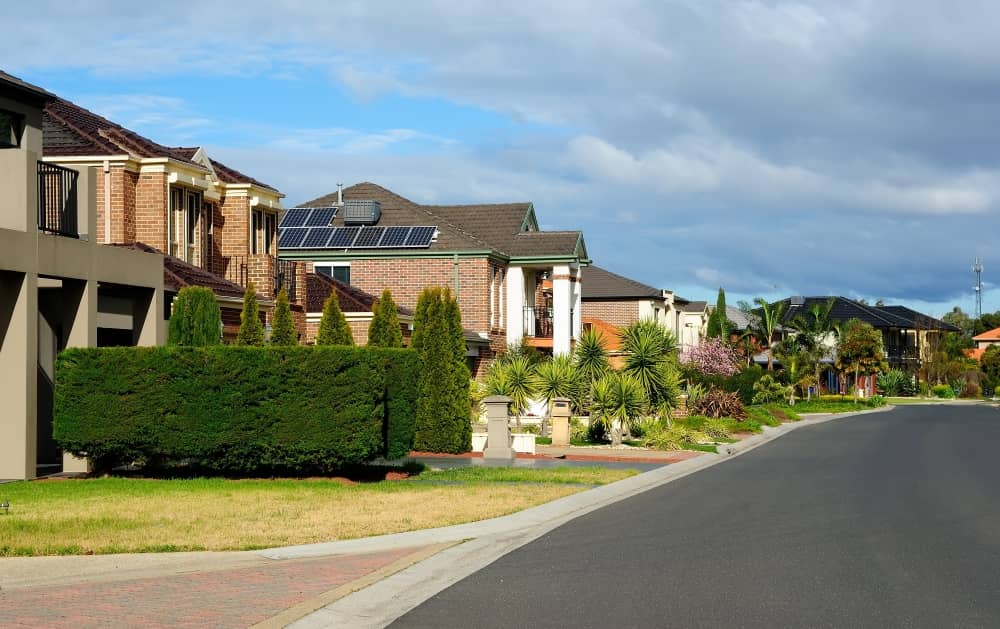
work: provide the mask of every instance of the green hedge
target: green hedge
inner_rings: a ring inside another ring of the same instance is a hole
[[[229,473],[251,473],[263,471],[328,471],[385,455],[403,456],[413,440],[413,413],[417,392],[417,358],[411,350],[332,347],[230,347],[185,348],[181,347],[70,349],[58,358],[55,397],[54,436],[62,449],[91,458],[100,469],[131,462],[153,465],[188,463],[200,468]]]

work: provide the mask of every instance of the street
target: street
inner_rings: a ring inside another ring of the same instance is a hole
[[[1000,627],[1000,410],[983,405],[947,406],[901,406],[892,411],[839,419],[796,431],[741,456],[573,520],[513,552],[426,601],[391,626],[401,627]]]

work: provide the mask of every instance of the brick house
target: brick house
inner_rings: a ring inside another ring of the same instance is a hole
[[[338,302],[351,329],[355,344],[360,346],[367,344],[369,326],[373,316],[373,306],[377,298],[371,294],[336,279],[326,274],[307,273],[308,300],[306,311],[306,332],[302,340],[309,344],[314,344],[322,316],[323,305],[332,293],[337,293]],[[409,309],[397,306],[397,313],[403,338],[404,346],[408,346],[412,328],[413,312]]]
[[[323,274],[375,295],[388,287],[401,308],[413,309],[421,289],[434,285],[449,287],[458,297],[474,375],[482,375],[489,358],[506,345],[524,341],[547,352],[568,353],[581,328],[581,290],[582,268],[590,263],[581,231],[540,231],[532,203],[460,205],[420,205],[373,183],[361,183],[302,204],[302,210],[289,210],[280,226],[281,258],[307,262],[308,271]]]
[[[96,241],[105,244],[142,244],[204,271],[208,276],[200,275],[209,289],[226,281],[245,287],[252,280],[268,319],[274,296],[282,285],[288,290],[293,314],[301,333],[305,331],[305,267],[278,259],[277,226],[283,210],[281,199],[285,196],[274,188],[210,158],[201,147],[166,147],[65,100],[57,97],[44,108],[44,161],[62,166],[93,169],[96,173],[97,220]],[[227,337],[233,337],[238,326],[238,311],[228,299],[220,299]]]

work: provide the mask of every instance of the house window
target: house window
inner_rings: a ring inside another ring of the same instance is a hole
[[[251,211],[250,240],[250,254],[256,254],[260,253],[259,238],[259,232],[261,228],[262,218],[262,211]]]
[[[24,116],[10,111],[0,109],[0,149],[9,148],[19,148],[25,127],[25,120]]]
[[[266,254],[273,254],[272,250],[274,245],[274,238],[276,230],[277,220],[277,215],[270,213],[264,215],[263,251]]]
[[[201,251],[199,245],[199,224],[202,213],[202,203],[201,194],[196,192],[186,191],[186,198],[185,233],[185,250],[186,254],[185,261],[192,264],[199,264],[201,261]]]
[[[170,192],[170,205],[168,225],[169,235],[169,247],[168,254],[177,257],[182,257],[182,238],[184,202],[184,189],[172,188]]]
[[[314,269],[318,273],[334,279],[345,284],[350,284],[350,267],[349,263],[337,263],[339,264],[321,265],[314,265]]]

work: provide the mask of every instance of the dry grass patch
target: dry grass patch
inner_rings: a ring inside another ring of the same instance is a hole
[[[115,478],[53,482],[28,482],[0,485],[0,493],[12,503],[9,515],[0,515],[0,556],[208,550],[241,550],[346,539],[444,526],[501,516],[584,490],[588,486],[563,482],[516,482],[463,482],[450,473],[442,483],[405,481],[347,485],[331,480],[233,480],[215,479],[147,480]],[[596,484],[635,474],[626,471],[590,482]]]

